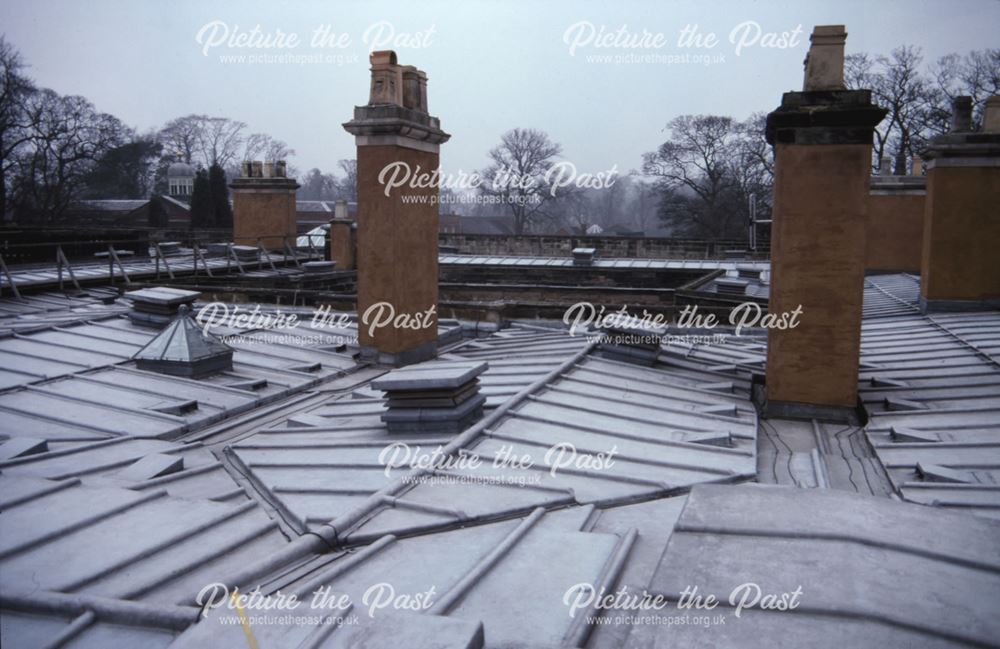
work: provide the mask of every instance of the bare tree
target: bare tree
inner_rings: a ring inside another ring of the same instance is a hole
[[[209,117],[204,120],[198,141],[201,159],[208,166],[217,165],[224,168],[237,158],[244,141],[243,132],[246,127],[245,122],[219,117]]]
[[[643,172],[657,179],[662,193],[661,219],[674,230],[681,233],[720,238],[725,236],[733,219],[727,194],[731,193],[733,184],[729,174],[726,153],[730,148],[733,135],[733,120],[728,117],[705,115],[684,115],[671,120],[667,127],[671,137],[654,152],[645,154]]]
[[[960,95],[969,96],[973,99],[973,118],[977,125],[981,123],[985,102],[990,96],[1000,94],[1000,48],[968,52],[964,57],[954,53],[942,57],[932,66],[931,71],[936,87],[941,92],[942,115],[939,128],[946,128],[951,100]]]
[[[656,222],[656,204],[655,187],[636,170],[630,170],[629,177],[632,181],[630,185],[632,199],[630,203],[631,222],[635,225],[638,230],[647,233],[654,229]]]
[[[300,188],[297,196],[302,200],[335,200],[356,201],[357,185],[357,165],[355,159],[344,159],[337,162],[343,175],[339,177],[331,173],[325,173],[315,167],[300,178]]]
[[[204,163],[204,160],[198,160],[200,144],[205,123],[209,118],[204,115],[192,114],[169,121],[159,132],[159,141],[163,148],[163,154],[172,161],[183,162],[189,164]]]
[[[343,159],[338,161],[338,166],[343,174],[343,177],[337,183],[339,195],[336,198],[351,202],[357,200],[358,172],[356,159]]]
[[[980,122],[986,99],[1000,91],[1000,48],[970,52],[966,55],[951,54],[941,57],[927,72],[919,47],[899,46],[887,56],[874,56],[863,53],[848,55],[845,66],[845,85],[850,88],[871,89],[874,102],[889,110],[886,118],[875,128],[873,152],[873,169],[881,168],[883,159],[891,160],[894,174],[907,174],[907,161],[920,151],[931,137],[949,130],[952,98],[961,95],[973,97],[975,122]]]
[[[110,150],[134,139],[134,134],[113,116],[97,112],[89,101],[79,96],[61,96],[51,90],[43,89],[32,94],[27,105],[31,123],[31,146],[17,158],[18,169],[14,195],[21,213],[45,221],[56,221],[69,205],[81,195],[88,173],[93,169],[96,162]]]
[[[892,161],[894,174],[901,175],[907,173],[907,161],[923,147],[929,134],[929,126],[933,119],[936,102],[929,78],[921,71],[923,58],[920,49],[912,46],[901,46],[892,50],[889,56],[875,56],[868,78],[875,103],[888,110],[886,117],[876,128],[876,140],[874,165],[877,169],[887,155]]]
[[[756,205],[756,216],[762,220],[770,217],[773,201],[774,151],[765,139],[766,113],[759,112],[752,114],[746,121],[735,124],[736,142],[731,164],[738,190],[739,212],[743,214],[746,207],[746,215],[749,220],[749,202],[752,196]]]
[[[313,168],[300,178],[300,187],[297,193],[299,199],[304,200],[334,200],[336,180],[332,174],[324,174],[319,168]]]
[[[20,150],[30,143],[33,131],[33,114],[27,110],[27,100],[35,91],[34,83],[24,73],[25,66],[18,52],[0,34],[0,220],[7,213],[9,204],[8,199],[10,186]]]
[[[763,137],[763,115],[758,114],[743,122],[736,122],[730,117],[707,115],[686,115],[675,118],[667,126],[671,137],[655,151],[644,155],[643,172],[657,181],[660,198],[659,212],[661,220],[673,234],[713,238],[732,238],[745,236],[748,219],[748,201],[751,195],[764,198],[770,195],[773,178],[773,162],[770,149]]]
[[[295,154],[295,150],[291,148],[288,144],[265,133],[253,133],[245,138],[242,160],[251,160],[260,159],[272,161],[279,160],[284,160],[288,157]]]
[[[547,134],[540,130],[516,128],[503,134],[500,144],[488,152],[492,164],[480,173],[483,182],[479,192],[496,198],[508,208],[514,219],[514,230],[516,234],[522,234],[537,226],[540,219],[548,216],[543,208],[555,198],[546,175],[552,166],[555,158],[561,154],[561,146],[551,140]]]

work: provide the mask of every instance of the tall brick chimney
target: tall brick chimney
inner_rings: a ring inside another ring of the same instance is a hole
[[[255,246],[259,238],[266,248],[282,249],[286,240],[294,247],[297,235],[296,191],[300,185],[293,179],[287,178],[285,162],[244,161],[242,165],[242,175],[231,182],[230,187],[233,191],[233,211],[234,243]]]
[[[801,305],[800,323],[795,329],[770,330],[768,340],[766,415],[770,416],[803,417],[831,420],[852,420],[856,408],[865,259],[865,222],[868,200],[873,130],[887,112],[872,104],[869,90],[845,90],[843,84],[845,30],[842,25],[815,26],[807,59],[803,91],[784,93],[781,106],[768,115],[766,137],[775,149],[774,196],[771,253],[772,272],[769,313],[791,312]]]
[[[451,136],[441,130],[439,120],[427,113],[426,74],[412,66],[400,66],[393,51],[376,51],[371,54],[371,82],[369,104],[355,108],[354,119],[342,126],[356,138],[358,167],[357,248],[359,337],[363,356],[393,365],[405,365],[436,356],[437,338],[438,262],[438,186],[386,188],[380,180],[380,174],[389,164],[407,165],[413,174],[431,174],[439,167],[439,146]],[[368,309],[381,303],[388,303],[398,319],[373,331],[361,319]],[[407,326],[406,318],[420,317],[422,326]]]
[[[933,139],[923,154],[927,171],[927,192],[924,214],[924,233],[921,266],[921,308],[924,312],[1000,308],[1000,266],[997,261],[1000,248],[1000,95],[987,99],[982,132],[971,131],[971,97],[958,97],[954,100],[951,132]]]

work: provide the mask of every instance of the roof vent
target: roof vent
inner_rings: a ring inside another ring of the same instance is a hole
[[[335,261],[309,261],[302,263],[302,267],[305,273],[310,275],[334,272],[336,263]]]
[[[198,292],[165,287],[154,287],[125,293],[125,296],[133,301],[133,308],[127,315],[133,324],[161,329],[168,325],[174,320],[182,306],[189,308],[202,294]]]
[[[730,278],[720,278],[715,280],[716,290],[717,294],[730,295],[736,295],[741,296],[746,294],[746,289],[749,283],[746,279]]]
[[[260,251],[258,247],[247,245],[240,245],[224,242],[207,243],[204,247],[204,255],[211,257],[224,257],[235,258],[236,261],[243,263],[255,263],[259,261]]]
[[[145,346],[133,356],[139,369],[177,376],[196,378],[218,372],[232,369],[232,349],[210,334],[203,332],[189,315],[187,305],[181,305],[176,318]]]
[[[574,265],[583,266],[589,266],[593,264],[596,250],[595,248],[574,248],[572,251]]]
[[[747,266],[738,266],[737,269],[739,278],[758,281],[761,279],[761,270],[753,266]]]
[[[610,359],[645,366],[652,366],[656,361],[660,352],[662,337],[666,329],[650,329],[627,327],[605,327],[601,329],[602,335],[599,350],[601,356]]]
[[[430,362],[395,370],[371,382],[371,387],[386,392],[388,409],[380,418],[385,422],[390,433],[412,434],[417,433],[441,434],[460,433],[481,418],[486,397],[480,393],[478,376],[487,370],[488,363]]]

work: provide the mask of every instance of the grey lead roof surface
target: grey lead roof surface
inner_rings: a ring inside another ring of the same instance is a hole
[[[51,293],[42,293],[26,296],[21,300],[0,299],[0,336],[14,332],[24,332],[91,319],[99,319],[106,316],[126,313],[129,309],[128,303],[120,302],[104,303],[106,298],[110,300],[117,297],[117,291],[108,292],[97,289],[73,294]]]
[[[909,274],[889,274],[887,275],[873,275],[865,278],[863,313],[865,319],[903,315],[919,314],[919,278]]]
[[[423,647],[513,646],[554,647],[746,646],[749,638],[784,638],[793,646],[996,646],[1000,533],[996,528],[1000,313],[921,316],[911,276],[868,277],[860,389],[870,420],[865,428],[758,418],[751,400],[754,379],[764,373],[766,337],[750,334],[709,344],[671,338],[648,367],[606,358],[590,339],[541,323],[517,322],[488,336],[461,338],[459,323],[441,321],[439,363],[490,365],[479,378],[487,401],[485,419],[458,436],[388,435],[381,419],[385,398],[370,386],[386,369],[357,366],[352,356],[326,345],[280,343],[261,335],[236,347],[233,371],[197,381],[136,370],[128,358],[157,332],[134,325],[117,311],[105,312],[90,299],[46,298],[36,311],[9,319],[44,318],[0,340],[6,389],[0,389],[0,457],[0,618],[5,646],[42,646],[62,634],[68,646],[244,646],[244,629],[221,608],[199,622],[192,598],[213,580],[288,592],[327,585],[351,595],[358,623],[316,627],[306,622],[253,625],[260,647],[396,647],[404,637]],[[747,611],[715,628],[607,623],[568,616],[563,594],[575,583],[676,594],[688,584],[724,596],[743,580],[786,592],[803,583],[803,608],[792,612]],[[535,467],[394,468],[386,472],[378,453],[393,441],[475,457],[531,456]],[[432,608],[369,618],[360,596],[368,586],[389,580],[401,593],[436,589]],[[591,457],[614,452],[614,464],[548,469],[543,452],[564,441]],[[753,479],[800,487],[738,485]]]
[[[479,469],[436,470],[432,475],[413,475],[403,468],[387,470],[378,455],[392,442],[422,447],[424,453],[457,440],[427,435],[389,435],[380,417],[384,409],[383,398],[345,396],[294,415],[232,445],[226,450],[299,531],[367,509],[367,522],[351,534],[367,537],[392,531],[439,528],[460,522],[514,515],[543,505],[620,502],[674,492],[701,481],[733,481],[752,477],[755,469],[756,414],[745,396],[738,394],[726,375],[702,376],[679,367],[644,368],[587,355],[586,339],[543,330],[514,330],[460,347],[447,355],[454,360],[473,353],[479,361],[495,341],[509,360],[528,363],[515,374],[505,365],[492,365],[481,377],[483,388],[501,408],[481,431],[460,441],[464,453],[484,458]],[[580,454],[612,454],[615,464],[602,471],[571,467],[550,475],[544,456],[549,448],[569,439]],[[531,343],[560,334],[570,345],[555,364],[541,365]],[[493,465],[493,459],[500,454],[532,458],[533,471]],[[540,371],[545,384],[532,386]],[[531,387],[530,395],[518,392]]]
[[[1000,518],[1000,334],[1000,312],[889,317],[865,323],[862,334],[862,356],[861,397],[870,418],[865,432],[898,492],[907,500],[958,509]]]
[[[355,366],[351,357],[327,350],[288,343],[255,344],[255,339],[264,337],[263,332],[249,331],[245,338],[231,343],[235,350],[233,370],[198,381],[137,370],[130,358],[159,332],[154,329],[136,326],[123,317],[112,316],[0,338],[0,388],[12,388],[0,394],[0,435],[90,439],[120,435],[170,437],[243,409],[312,385]],[[198,402],[198,407],[180,414],[169,412],[172,404],[192,398]]]
[[[1000,522],[876,498],[862,497],[835,490],[803,490],[778,486],[744,485],[728,489],[705,484],[692,490],[651,584],[651,591],[673,597],[688,585],[697,584],[703,595],[716,595],[722,608],[732,612],[729,598],[735,587],[745,583],[755,583],[768,593],[790,593],[801,587],[801,607],[791,612],[751,608],[741,612],[741,617],[709,629],[680,625],[670,634],[653,635],[651,627],[636,626],[625,647],[707,647],[759,645],[761,638],[779,639],[787,646],[831,647],[924,647],[995,646],[1000,634],[1000,620],[995,613],[1000,595]]]

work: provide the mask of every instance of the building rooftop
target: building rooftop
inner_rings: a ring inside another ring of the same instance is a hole
[[[341,329],[323,331],[348,343],[276,338],[273,332],[212,327],[234,349],[232,369],[197,380],[137,369],[132,356],[160,332],[129,321],[130,301],[97,290],[0,300],[0,458],[3,511],[0,528],[0,602],[4,639],[17,647],[61,639],[82,646],[240,647],[246,632],[225,606],[200,619],[196,598],[202,587],[215,582],[307,595],[324,586],[350,596],[357,623],[253,625],[259,647],[397,646],[401,637],[439,647],[516,646],[530,625],[533,647],[651,647],[669,640],[693,646],[743,646],[747,634],[812,646],[947,646],[990,646],[1000,634],[990,608],[1000,595],[1000,427],[999,312],[921,316],[916,305],[918,280],[905,274],[867,278],[860,383],[868,423],[857,426],[758,417],[753,398],[766,362],[766,337],[752,334],[709,343],[678,337],[663,341],[645,365],[611,354],[595,330],[570,335],[559,323],[520,320],[501,327],[441,320],[438,359],[407,372],[461,382],[485,362],[478,389],[486,398],[484,417],[460,434],[389,434],[384,421],[386,368],[359,363],[354,354],[355,318]],[[660,594],[672,602],[687,585],[719,597],[726,627],[606,624],[566,605],[566,591],[575,585]],[[784,593],[803,583],[802,608],[784,612],[744,610],[738,619],[726,599],[734,586],[751,581]],[[384,581],[401,593],[435,590],[426,610],[368,612],[363,594]],[[464,462],[421,464],[418,454],[435,452]],[[551,451],[563,442],[574,445],[574,463]],[[417,454],[387,462],[386,449]],[[530,459],[522,464],[494,462],[496,457]]]
[[[724,260],[713,259],[709,260],[685,259],[680,260],[660,259],[638,259],[634,258],[618,259],[602,259],[598,257],[593,260],[591,267],[622,269],[666,269],[689,270],[713,270],[717,269],[734,270],[741,266],[753,267],[763,271],[769,269],[770,265],[768,261]],[[574,267],[573,257],[546,257],[491,255],[475,255],[441,254],[439,263],[443,265],[521,266]]]

